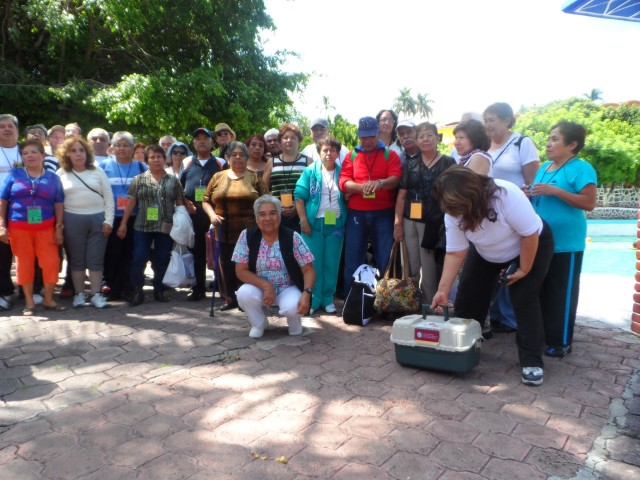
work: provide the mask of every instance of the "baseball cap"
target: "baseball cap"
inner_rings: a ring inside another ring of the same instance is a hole
[[[416,125],[414,121],[410,119],[402,119],[398,124],[396,128],[396,132],[400,127],[405,127],[414,128],[417,126]]]
[[[328,122],[326,119],[322,118],[317,118],[311,123],[310,128],[312,129],[317,126],[321,126],[327,128],[328,130],[329,126]]]
[[[212,134],[210,130],[204,127],[200,127],[195,130],[193,134],[193,137],[195,137],[199,134],[203,133],[209,137],[212,138]]]
[[[379,130],[378,123],[375,118],[371,117],[363,117],[359,119],[357,137],[366,137],[375,136],[379,134]]]

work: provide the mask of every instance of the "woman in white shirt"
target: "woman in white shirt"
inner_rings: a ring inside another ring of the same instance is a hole
[[[73,307],[77,308],[85,306],[86,300],[84,288],[85,271],[89,269],[89,277],[92,296],[91,303],[95,308],[106,308],[107,302],[100,292],[106,244],[113,225],[114,215],[114,203],[113,194],[108,177],[101,168],[96,167],[92,149],[89,143],[80,137],[74,137],[66,140],[58,150],[58,156],[61,167],[58,171],[64,191],[64,237],[70,265],[74,291]]]
[[[458,163],[482,175],[492,176],[492,158],[487,152],[491,143],[482,123],[472,119],[461,123],[456,126],[453,132],[455,137],[454,145],[459,156]]]
[[[543,365],[544,329],[539,294],[553,255],[553,237],[550,229],[535,212],[528,198],[518,187],[509,182],[480,175],[465,167],[459,165],[450,168],[441,174],[435,182],[432,192],[445,214],[447,249],[442,277],[432,303],[433,308],[446,304],[451,287],[464,260],[454,307],[456,317],[471,318],[482,323],[486,317],[494,287],[502,271],[514,262],[518,268],[507,277],[506,284],[510,285],[510,295],[518,322],[516,338],[520,363],[522,368],[522,382],[528,385],[540,385],[543,381]]]

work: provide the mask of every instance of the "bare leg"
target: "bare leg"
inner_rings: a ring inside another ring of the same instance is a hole
[[[29,284],[25,284],[21,285],[24,295],[25,303],[25,307],[28,308],[32,308],[35,306],[33,298],[33,291],[34,285],[35,284],[31,283]]]
[[[44,283],[44,296],[43,305],[48,306],[50,307],[55,305],[56,303],[53,297],[55,287],[56,283]]]

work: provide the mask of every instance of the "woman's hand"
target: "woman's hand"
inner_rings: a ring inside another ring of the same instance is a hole
[[[112,226],[111,226],[107,224],[103,224],[103,227],[102,232],[104,237],[109,237],[112,231]]]
[[[271,283],[266,282],[262,288],[263,292],[263,303],[268,307],[272,306],[276,299],[276,293],[274,288]]]
[[[7,227],[0,227],[0,242],[7,244],[9,244],[9,240],[8,231],[6,228]]]
[[[54,234],[55,243],[59,246],[63,244],[64,240],[63,232],[62,229],[57,229],[59,228],[55,229]]]
[[[506,277],[510,280],[504,284],[508,286],[513,284],[527,275],[524,271],[519,268],[512,274]]]
[[[551,196],[557,194],[555,193],[558,189],[558,187],[545,183],[539,183],[532,185],[531,192],[530,192],[532,196]]]
[[[195,204],[186,198],[184,200],[187,210],[190,215],[194,215],[196,212],[196,208]]]
[[[127,226],[125,222],[122,222],[120,226],[117,231],[116,235],[121,239],[124,239],[127,233]]]
[[[394,230],[393,235],[395,243],[396,242],[402,242],[403,240],[404,235],[403,230],[403,225],[399,223],[395,223],[397,224],[394,224]]]
[[[439,290],[434,296],[432,301],[431,308],[433,310],[437,312],[441,312],[443,309],[439,306],[442,305],[448,305],[448,295],[444,292]]]
[[[311,236],[311,228],[309,223],[307,219],[300,221],[301,229],[301,230],[305,235],[310,236]]]
[[[224,220],[224,217],[219,216],[214,213],[214,214],[210,216],[210,223],[213,225],[221,225]]]
[[[301,296],[297,305],[297,313],[304,315],[308,314],[310,310],[310,306],[311,296],[305,292],[303,292]]]

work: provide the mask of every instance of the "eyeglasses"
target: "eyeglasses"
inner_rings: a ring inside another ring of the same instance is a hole
[[[235,152],[231,154],[230,153],[230,158],[240,158],[245,159],[246,157],[246,155],[242,152]]]
[[[125,144],[119,143],[112,146],[116,149],[129,149],[133,148],[133,146],[129,144]]]
[[[380,118],[380,119],[378,123],[391,124],[395,123],[394,122],[393,118],[389,119],[390,118]]]
[[[183,156],[187,155],[187,152],[183,150],[173,150],[172,153],[172,155],[183,155]]]
[[[230,135],[230,132],[228,131],[222,131],[220,132],[216,132],[216,136],[226,136]]]

